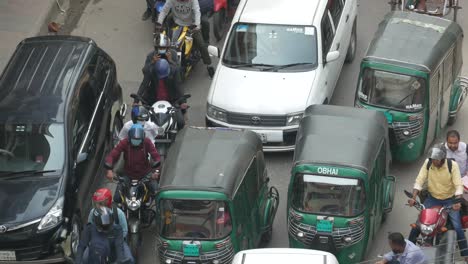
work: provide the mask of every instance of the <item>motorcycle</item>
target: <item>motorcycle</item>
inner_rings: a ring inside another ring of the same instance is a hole
[[[226,24],[227,26],[228,19],[233,17],[240,0],[198,0],[199,2],[201,14],[208,17],[212,17],[213,33],[218,42],[220,41],[224,34]],[[165,3],[165,0],[155,0],[152,11],[152,19],[155,23],[163,7]]]
[[[157,135],[154,141],[155,146],[158,152],[161,157],[161,163],[163,164],[169,147],[175,139],[177,132],[182,128],[177,122],[176,114],[180,109],[180,104],[187,99],[191,97],[190,93],[185,95],[180,98],[172,105],[167,101],[157,101],[151,106],[140,96],[136,94],[131,94],[131,97],[140,101],[145,108],[149,111],[150,115],[150,121],[154,122],[158,126]]]
[[[450,14],[452,8],[454,10],[454,21],[456,21],[457,15],[457,11],[461,8],[458,3],[458,0],[392,0],[389,2],[392,11],[399,10],[403,10],[425,14],[435,16],[444,17]]]
[[[116,195],[120,195],[122,204],[118,206],[122,209],[126,216],[128,227],[128,231],[127,241],[132,254],[136,260],[139,254],[139,250],[142,240],[141,229],[149,227],[154,219],[156,214],[155,210],[151,209],[154,205],[154,201],[147,186],[150,180],[147,178],[143,178],[139,180],[130,180],[124,177],[116,177],[113,179],[121,185],[121,191]]]

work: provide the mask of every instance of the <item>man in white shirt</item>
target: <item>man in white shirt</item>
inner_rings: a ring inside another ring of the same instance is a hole
[[[149,113],[147,109],[142,106],[134,106],[131,113],[133,119],[125,123],[119,134],[119,140],[122,140],[128,137],[128,132],[132,126],[134,124],[138,123],[142,125],[145,133],[145,137],[149,138],[153,143],[157,135],[158,126],[153,122],[149,121]]]
[[[460,142],[460,136],[459,132],[455,130],[452,130],[447,132],[445,145],[447,149],[447,157],[455,160],[458,165],[460,170],[460,174],[462,177],[467,176],[468,151],[466,142]]]

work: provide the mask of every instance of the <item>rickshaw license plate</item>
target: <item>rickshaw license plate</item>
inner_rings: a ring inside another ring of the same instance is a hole
[[[16,261],[16,256],[15,251],[0,251],[0,261]]]
[[[318,220],[317,227],[317,231],[320,232],[327,232],[331,233],[333,229],[333,223],[331,221],[325,220]]]
[[[198,245],[194,244],[186,244],[185,246],[184,244],[183,252],[185,256],[198,257],[199,255],[199,249]]]

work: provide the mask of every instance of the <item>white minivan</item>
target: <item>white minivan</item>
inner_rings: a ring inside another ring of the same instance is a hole
[[[264,248],[262,249],[255,249],[240,251],[234,257],[232,264],[260,264],[264,263],[271,264],[283,264],[287,263],[296,264],[339,264],[339,263],[334,255],[328,252],[316,250],[289,248]]]
[[[351,62],[355,56],[356,44],[357,0],[241,0],[231,25],[230,31],[221,52],[215,46],[209,46],[210,55],[221,57],[207,97],[207,107],[206,122],[207,126],[218,126],[253,130],[259,134],[264,144],[264,151],[284,151],[293,150],[299,122],[307,106],[314,104],[325,104],[329,102],[345,61]]]

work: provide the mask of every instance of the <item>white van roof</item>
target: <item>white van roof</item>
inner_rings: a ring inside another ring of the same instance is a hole
[[[296,25],[312,25],[317,9],[326,0],[276,0],[272,1],[266,0],[245,0],[245,5],[240,16],[239,22],[273,24]]]
[[[306,249],[286,248],[265,248],[261,249],[254,249],[241,251],[236,254],[232,263],[233,264],[256,264],[261,263],[276,264],[295,263],[334,264],[338,264],[336,257],[332,254],[328,252],[323,251]]]

